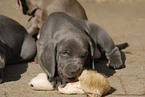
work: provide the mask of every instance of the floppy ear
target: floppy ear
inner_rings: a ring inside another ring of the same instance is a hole
[[[55,70],[56,72],[55,68],[57,63],[56,62],[56,46],[53,42],[49,42],[48,44],[44,49],[41,56],[40,57],[41,62],[41,66],[45,72],[46,72],[49,77],[49,79],[53,78],[55,74]]]

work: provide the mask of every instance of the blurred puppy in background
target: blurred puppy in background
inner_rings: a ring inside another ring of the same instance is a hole
[[[28,20],[30,20],[28,25],[27,30],[28,31],[30,35],[34,36],[36,39],[35,35],[36,37],[38,33],[41,26],[44,21],[51,13],[56,12],[63,12],[75,18],[80,19],[87,20],[87,17],[85,11],[78,1],[76,0],[17,0],[19,5],[22,6],[22,10],[25,15],[33,16]]]
[[[14,20],[8,17],[1,15],[0,16],[0,83],[4,82],[3,81],[4,75],[4,70],[7,64],[13,64],[25,62],[32,60],[36,54],[36,47],[35,42],[31,36],[28,33],[25,29],[24,27]]]

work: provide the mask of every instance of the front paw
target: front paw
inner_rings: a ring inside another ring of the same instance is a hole
[[[51,83],[48,81],[47,76],[45,73],[41,73],[39,74],[30,81],[29,84],[32,88],[33,87],[34,90],[53,90],[54,89]]]
[[[123,64],[121,57],[121,53],[117,47],[116,46],[110,54],[106,54],[109,61],[107,65],[111,68],[116,69],[120,68],[124,65]]]
[[[56,90],[57,89],[58,89],[59,86],[64,86],[62,87],[66,86],[66,81],[59,76],[56,77],[51,79],[50,82]]]

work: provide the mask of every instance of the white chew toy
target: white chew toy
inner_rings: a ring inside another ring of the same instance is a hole
[[[85,92],[81,89],[80,82],[76,82],[72,83],[68,83],[64,88],[60,86],[59,85],[58,90],[60,93],[67,94],[84,94]]]
[[[45,73],[41,73],[39,74],[35,77],[29,82],[29,85],[33,87],[34,90],[54,90],[54,89],[50,82],[48,81],[47,76]]]
[[[103,75],[92,70],[84,70],[79,78],[79,81],[77,82],[71,83],[67,83],[65,87],[59,86],[58,89],[59,92],[65,94],[86,94],[86,93],[92,97],[97,96],[97,97],[101,97],[102,95],[107,93],[110,89],[110,85],[106,77]],[[34,87],[33,88],[36,90],[52,90],[54,89],[50,82],[48,81],[47,76],[45,73],[41,73],[39,74],[29,82],[29,85]]]

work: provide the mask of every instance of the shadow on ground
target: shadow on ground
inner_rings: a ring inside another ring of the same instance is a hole
[[[8,82],[15,81],[19,80],[21,78],[21,74],[22,74],[27,71],[28,65],[28,63],[21,63],[21,64],[7,65],[4,72],[5,76],[4,74],[4,82]]]
[[[107,65],[108,61],[104,55],[103,58],[99,59],[100,60],[95,60],[95,70],[98,72],[103,74],[108,77],[112,76],[117,72],[113,69],[108,67]],[[123,64],[124,65],[120,68],[119,69],[125,68],[126,66],[125,67],[125,62],[126,58],[125,53],[121,52],[121,57]]]
[[[108,61],[104,55],[103,58],[99,60],[95,60],[95,70],[98,72],[103,74],[108,77],[112,76],[117,72],[113,69],[108,67],[107,65]],[[122,69],[126,67],[125,64],[125,62],[126,58],[125,53],[121,52],[121,58],[123,62],[123,66],[120,68],[118,69]],[[117,90],[115,88],[111,87],[110,91],[105,95],[102,96],[104,97],[111,94],[115,92]]]

